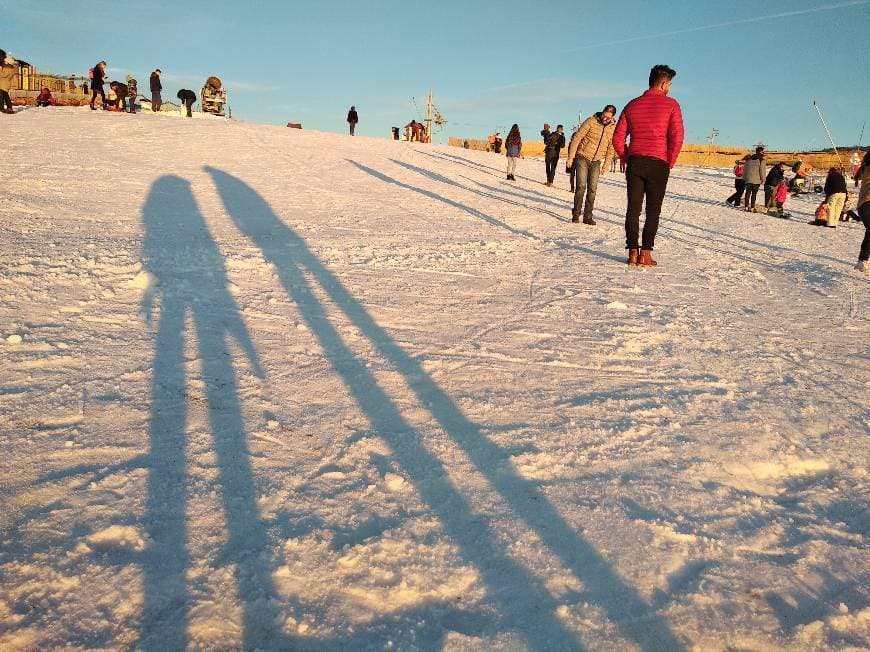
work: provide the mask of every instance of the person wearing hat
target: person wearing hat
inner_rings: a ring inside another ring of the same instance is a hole
[[[764,147],[760,146],[755,149],[755,154],[750,157],[746,162],[744,166],[743,179],[745,183],[744,208],[745,212],[757,212],[756,205],[756,200],[758,191],[766,176],[766,168],[764,162]]]

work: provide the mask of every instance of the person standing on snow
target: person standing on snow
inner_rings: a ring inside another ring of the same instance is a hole
[[[151,73],[149,81],[150,83],[150,90],[152,98],[151,102],[152,110],[155,113],[160,111],[162,103],[161,93],[162,89],[162,85],[160,79],[161,73],[161,69],[157,69]]]
[[[859,150],[854,150],[850,158],[851,172],[852,177],[855,181],[855,186],[857,187],[859,183],[857,176],[858,176],[858,171],[861,166],[861,156]]]
[[[105,74],[106,62],[101,60],[91,70],[91,84],[92,96],[90,101],[90,105],[91,110],[96,110],[95,103],[98,94],[101,98],[102,108],[105,110],[107,106],[105,93],[103,87]]]
[[[563,125],[557,125],[556,131],[551,133],[547,141],[545,148],[545,166],[547,179],[546,186],[552,187],[554,181],[561,149],[565,146],[564,130]]]
[[[192,117],[192,106],[196,101],[196,95],[193,90],[185,89],[181,89],[177,94],[178,99],[182,102],[183,106],[186,110],[186,117]]]
[[[848,192],[845,177],[838,168],[830,168],[824,185],[825,201],[827,205],[827,226],[830,228],[836,228],[843,210]]]
[[[507,159],[507,180],[515,181],[514,173],[516,166],[516,161],[521,155],[522,145],[522,141],[519,128],[517,124],[513,124],[509,133],[505,141],[505,147]]]
[[[544,144],[546,145],[551,135],[550,126],[548,123],[544,123],[543,128],[540,133]]]
[[[865,227],[865,232],[859,254],[859,260],[855,269],[866,274],[870,274],[870,150],[865,155],[862,163],[854,175],[854,179],[856,183],[860,183],[859,195],[857,203],[857,211]]]
[[[126,75],[126,83],[128,91],[129,107],[129,113],[134,114],[136,113],[136,101],[138,94],[137,80],[130,75]],[[127,107],[122,107],[123,109]]]
[[[355,106],[351,106],[349,111],[347,115],[347,121],[349,125],[349,134],[354,137],[355,134],[355,128],[359,120],[357,112]]]
[[[15,60],[8,56],[4,50],[0,49],[0,112],[7,114],[14,114],[12,102],[9,93],[12,87],[16,67]]]
[[[744,210],[747,212],[757,212],[756,205],[756,201],[758,190],[760,186],[766,178],[766,168],[764,162],[764,147],[760,146],[756,147],[755,154],[748,159],[744,166],[743,178],[745,183]]]
[[[767,212],[772,212],[775,207],[776,200],[775,199],[776,190],[779,186],[780,182],[784,179],[786,162],[777,162],[770,170],[765,179],[765,186],[764,190],[765,198],[765,208]]]
[[[748,158],[748,155],[735,161],[735,167],[732,169],[735,177],[735,192],[725,201],[728,205],[736,207],[740,206],[746,184],[743,179],[743,175],[745,163]]]
[[[616,106],[608,104],[603,110],[586,119],[572,138],[568,149],[566,167],[569,171],[574,170],[576,177],[576,187],[571,222],[579,223],[582,210],[584,224],[591,225],[597,224],[592,217],[599,176],[605,174],[614,156],[613,137],[616,126],[614,120],[616,112]]]
[[[676,71],[666,65],[656,65],[650,70],[648,90],[628,103],[621,115],[614,133],[613,142],[616,153],[623,161],[627,160],[626,177],[627,181],[626,246],[629,252],[628,264],[651,267],[657,264],[651,257],[670,171],[675,165],[683,143],[684,130],[680,104],[668,95]],[[645,199],[646,215],[641,243],[639,243],[639,218]],[[630,144],[626,145],[626,139],[630,135]]]

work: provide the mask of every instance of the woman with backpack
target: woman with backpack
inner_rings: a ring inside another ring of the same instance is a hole
[[[515,181],[514,173],[516,166],[516,161],[521,155],[522,145],[522,141],[519,128],[517,124],[513,124],[505,141],[505,148],[507,159],[507,180]]]
[[[735,186],[735,192],[726,200],[726,204],[736,207],[740,206],[746,184],[743,177],[745,163],[748,158],[748,154],[741,159],[736,160],[733,171],[735,178],[734,182]]]
[[[106,65],[106,61],[100,61],[89,71],[89,75],[91,84],[92,96],[90,102],[90,106],[91,110],[97,110],[94,104],[98,93],[101,98],[102,108],[106,110],[106,98],[103,87],[105,74]]]

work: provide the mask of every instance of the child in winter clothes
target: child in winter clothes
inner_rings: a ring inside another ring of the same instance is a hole
[[[785,179],[782,179],[776,188],[774,194],[774,200],[776,204],[776,208],[775,212],[771,212],[776,216],[782,218],[787,217],[783,210],[785,202],[788,196],[788,187]]]
[[[40,107],[46,107],[51,106],[56,104],[56,101],[47,87],[43,87],[36,101],[36,105]]]

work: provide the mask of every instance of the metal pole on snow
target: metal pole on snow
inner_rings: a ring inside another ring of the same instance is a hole
[[[843,165],[841,157],[826,123],[821,113],[820,108],[815,100],[813,100],[813,105],[817,112],[820,120],[822,124],[837,157],[841,167]]]

